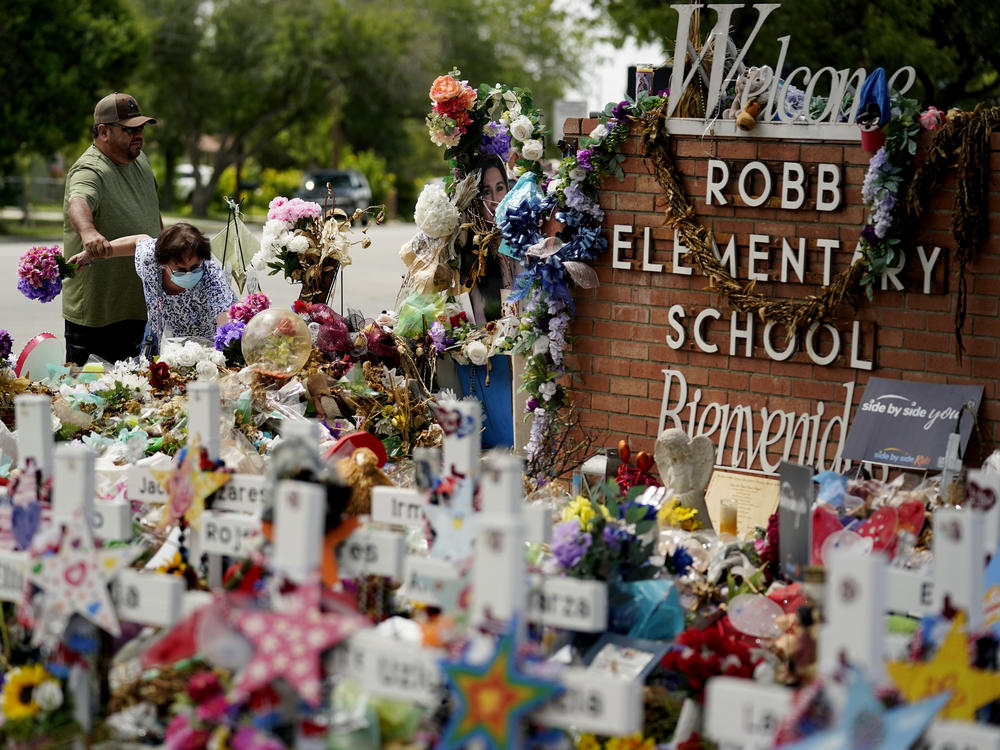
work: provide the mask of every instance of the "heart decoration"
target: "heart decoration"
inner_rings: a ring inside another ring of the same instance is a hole
[[[973,481],[968,483],[967,488],[967,496],[972,508],[978,510],[985,512],[989,511],[996,505],[997,499],[995,490],[991,487],[982,487],[977,482]]]
[[[818,505],[813,509],[812,519],[811,564],[822,565],[822,551],[824,541],[832,534],[841,531],[843,527],[836,513],[823,505]]]
[[[898,509],[899,524],[900,528],[918,537],[924,525],[926,514],[925,507],[921,501],[914,499],[908,499],[901,504]]]
[[[878,510],[855,531],[860,535],[872,538],[874,542],[874,550],[883,551],[892,559],[895,555],[897,539],[897,531],[899,527],[899,515],[894,507],[884,506]]]
[[[14,505],[12,512],[12,524],[15,541],[19,549],[26,550],[30,547],[32,541],[40,526],[42,512],[40,503],[35,500],[25,505]]]
[[[65,581],[72,586],[77,587],[82,583],[86,576],[87,566],[86,562],[81,560],[65,569],[64,574]]]

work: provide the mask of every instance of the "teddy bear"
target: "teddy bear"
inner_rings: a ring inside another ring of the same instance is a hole
[[[757,120],[767,105],[769,97],[769,88],[773,78],[773,71],[771,67],[766,65],[761,67],[751,66],[745,68],[735,82],[734,97],[731,106],[722,112],[723,119],[734,119],[741,130],[748,131],[753,129]]]

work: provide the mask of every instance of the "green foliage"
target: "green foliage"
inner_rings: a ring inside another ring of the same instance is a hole
[[[100,98],[116,89],[132,90],[130,77],[145,47],[145,41],[130,13],[121,0],[72,2],[68,0],[6,0],[0,13],[0,79],[5,93],[0,99],[0,171],[10,167],[12,158],[19,153],[52,153],[68,142],[79,138],[90,128],[94,106]]]
[[[381,156],[372,149],[368,149],[356,153],[348,148],[341,161],[341,167],[347,169],[355,169],[363,173],[367,179],[372,192],[372,205],[384,205],[388,203],[395,189],[396,175],[389,171],[386,158]]]

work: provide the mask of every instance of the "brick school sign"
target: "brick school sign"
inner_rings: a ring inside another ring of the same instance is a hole
[[[704,275],[665,218],[666,201],[651,164],[641,154],[638,125],[623,148],[625,180],[606,179],[600,195],[609,250],[595,263],[601,286],[578,293],[572,364],[580,375],[572,390],[585,424],[647,449],[663,427],[681,427],[693,435],[708,434],[717,446],[717,465],[774,472],[780,459],[840,470],[847,468],[840,455],[847,427],[870,376],[986,386],[978,422],[986,443],[1000,441],[998,342],[1000,338],[1000,248],[995,238],[1000,230],[1000,133],[990,136],[989,238],[967,267],[967,316],[963,329],[966,350],[960,363],[954,356],[956,289],[952,216],[956,185],[954,171],[949,172],[909,234],[901,263],[877,281],[874,299],[840,311],[835,321],[814,324],[789,334],[782,324],[733,309]],[[795,300],[817,295],[852,263],[865,217],[860,191],[870,157],[856,141],[673,134],[669,152],[698,221],[712,233],[716,255],[733,278],[772,298]],[[567,120],[565,134],[590,133],[598,121]],[[981,451],[975,435],[966,456],[976,463]],[[931,139],[923,133],[918,161]],[[795,126],[783,127],[788,136],[795,136]]]

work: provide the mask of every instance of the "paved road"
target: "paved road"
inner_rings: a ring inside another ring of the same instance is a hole
[[[393,308],[404,269],[397,251],[415,232],[414,224],[393,222],[378,226],[371,225],[368,231],[373,244],[364,250],[357,246],[351,251],[355,263],[343,269],[330,306],[340,312],[342,280],[344,309],[350,308],[359,309],[366,317],[375,317],[381,310]],[[21,255],[34,244],[61,244],[61,237],[28,237],[0,235],[0,327],[8,330],[13,336],[15,356],[34,335],[44,331],[52,333],[63,340],[63,323],[59,298],[45,304],[25,298],[16,288],[16,266]],[[298,295],[300,287],[289,283],[280,276],[264,276],[260,284],[274,306],[289,307]],[[210,236],[225,226],[216,222],[193,220],[195,224]]]

